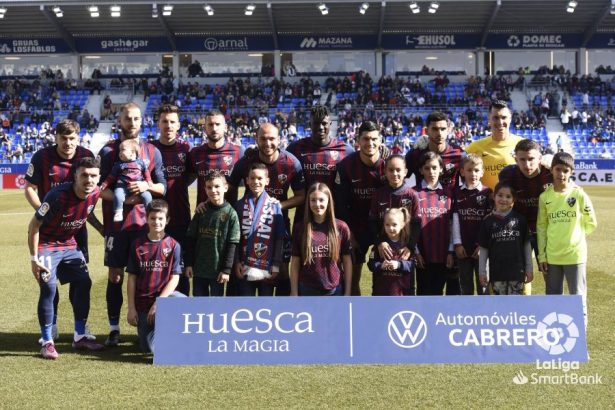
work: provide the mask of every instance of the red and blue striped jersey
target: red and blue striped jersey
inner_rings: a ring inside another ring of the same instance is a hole
[[[42,202],[46,194],[54,187],[66,182],[73,182],[73,172],[72,167],[81,159],[87,157],[95,157],[91,151],[80,146],[77,146],[75,154],[72,159],[65,159],[60,156],[57,151],[57,144],[37,151],[32,157],[26,173],[26,180],[30,183],[37,186],[37,193],[40,200]]]
[[[514,205],[514,210],[523,215],[526,219],[530,232],[536,233],[536,226],[538,210],[538,200],[541,193],[545,191],[548,186],[552,185],[553,181],[553,177],[550,171],[544,167],[540,166],[540,173],[536,176],[532,178],[526,177],[521,171],[517,165],[509,165],[502,170],[499,175],[499,181],[509,183],[516,192],[516,197]]]
[[[158,296],[169,282],[172,275],[181,274],[181,249],[179,243],[173,238],[167,235],[161,240],[157,241],[153,241],[148,238],[147,233],[133,241],[130,252],[126,271],[131,274],[137,275],[137,280],[135,294],[135,303],[137,311],[142,312],[148,312]]]
[[[84,199],[80,199],[75,193],[73,187],[73,183],[66,183],[53,188],[45,197],[41,205],[35,213],[35,217],[42,222],[39,231],[39,250],[43,249],[56,251],[76,249],[77,245],[75,236],[86,223],[88,215],[92,212],[100,196],[100,188],[96,186],[95,190]]]
[[[189,156],[191,145],[187,141],[181,140],[177,140],[171,145],[164,145],[157,139],[153,144],[161,151],[164,172],[167,183],[167,189],[165,198],[169,205],[169,212],[170,220],[168,227],[183,226],[187,227],[190,223],[190,207],[188,191],[188,183],[189,175],[193,173],[190,165]]]
[[[316,182],[321,182],[333,189],[337,168],[337,164],[354,151],[350,145],[336,139],[332,139],[328,145],[323,146],[315,143],[309,137],[295,141],[288,146],[287,150],[297,158],[301,164],[304,172],[306,187],[309,187]]]
[[[190,164],[192,168],[197,175],[197,203],[203,202],[208,198],[205,190],[205,177],[210,173],[216,170],[220,172],[229,178],[234,166],[240,159],[243,155],[243,148],[239,146],[226,142],[220,149],[212,149],[206,143],[189,151]]]
[[[147,224],[145,210],[143,204],[131,205],[124,204],[124,222],[113,222],[113,205],[112,201],[103,201],[103,220],[104,230],[106,235],[110,234],[114,232],[141,230]],[[146,165],[150,173],[153,183],[162,183],[166,187],[166,180],[164,174],[162,163],[162,158],[159,150],[152,144],[139,140],[140,150],[139,157]],[[101,175],[100,180],[104,182],[119,158],[119,146],[122,141],[118,139],[109,142],[100,150],[99,155],[101,162]]]
[[[348,225],[353,234],[358,235],[369,232],[369,227],[367,223],[372,201],[372,197],[375,191],[386,184],[385,173],[385,161],[381,158],[372,166],[365,165],[360,157],[360,152],[354,152],[348,156],[338,164],[334,190],[334,196],[336,208],[336,216],[345,221]]]
[[[465,152],[461,149],[448,144],[444,152],[438,153],[442,158],[444,165],[444,169],[439,181],[443,187],[448,187],[452,189],[460,185],[460,175],[461,161],[465,156]],[[424,149],[413,149],[406,154],[406,163],[409,173],[408,175],[415,175],[416,186],[419,187],[423,179],[423,177],[419,169],[419,162],[422,155],[430,149],[426,148]]]
[[[452,212],[458,214],[460,236],[462,245],[470,256],[478,246],[479,233],[481,222],[491,211],[493,207],[492,192],[489,187],[483,185],[474,189],[468,189],[465,184],[461,187],[456,188],[453,192]]]
[[[426,263],[446,263],[450,243],[452,218],[451,207],[452,202],[450,189],[444,188],[439,184],[436,190],[428,188],[424,182],[416,190],[418,198],[418,216],[421,222],[421,230],[418,242],[418,248]]]
[[[288,192],[290,187],[295,192],[305,189],[305,180],[301,164],[295,156],[284,150],[280,150],[278,159],[274,162],[270,164],[264,163],[267,167],[270,182],[265,189],[269,196],[275,198],[281,202],[288,199]],[[247,186],[247,179],[251,165],[254,163],[262,162],[256,153],[254,156],[249,158],[244,156],[238,161],[233,170],[229,179],[229,183],[237,188],[242,180]],[[283,213],[287,228],[289,229],[288,210],[283,210]]]
[[[410,213],[412,221],[416,219],[418,215],[418,197],[416,192],[411,185],[409,180],[405,179],[401,187],[394,189],[388,183],[376,190],[373,195],[368,218],[370,222],[371,232],[375,237],[381,233],[385,211],[390,208],[399,208],[403,207],[407,208]]]
[[[340,256],[337,264],[331,260],[327,232],[327,224],[323,223],[322,224],[314,223],[312,226],[312,244],[311,242],[313,262],[309,264],[305,264],[302,256],[302,241],[304,228],[302,223],[296,224],[293,229],[292,242],[292,257],[298,257],[301,261],[298,278],[300,282],[312,288],[317,289],[331,290],[338,286],[343,276],[342,256],[351,254],[350,231],[346,223],[337,219],[335,220],[338,232],[338,239],[340,247]]]

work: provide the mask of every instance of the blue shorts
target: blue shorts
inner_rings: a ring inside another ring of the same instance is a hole
[[[123,231],[111,233],[105,236],[105,244],[104,265],[111,268],[123,268],[127,266],[131,243],[139,237],[147,233],[147,226],[145,230]]]
[[[61,250],[51,250],[42,248],[39,252],[39,261],[50,270],[49,274],[41,273],[41,281],[48,282],[59,280],[61,284],[70,283],[76,279],[89,278],[89,271],[83,254],[79,249]]]

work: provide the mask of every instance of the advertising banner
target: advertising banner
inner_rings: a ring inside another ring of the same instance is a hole
[[[441,50],[450,49],[474,49],[480,46],[481,36],[473,34],[415,34],[383,34],[382,39],[382,49],[414,49],[418,50],[431,49]]]
[[[610,185],[615,183],[615,160],[607,160],[597,159],[595,160],[579,160],[575,161],[575,171],[572,176],[572,178],[577,184],[582,186],[587,185]]]
[[[40,54],[71,53],[70,49],[64,40],[60,38],[27,38],[21,39],[9,38],[0,38],[0,55],[7,55]]]
[[[166,37],[152,37],[130,36],[117,37],[75,38],[75,42],[78,52],[83,53],[124,53],[147,52],[167,52],[172,50],[170,43]]]
[[[582,36],[578,34],[539,34],[524,33],[520,34],[495,34],[487,36],[486,44],[486,48],[491,49],[529,50],[536,49],[555,49],[580,48],[582,41]]]
[[[158,298],[157,305],[154,363],[161,365],[235,364],[307,364],[486,363],[509,363],[559,360],[585,362],[587,358],[584,322],[580,296],[486,296],[482,297],[316,297],[280,298]]]
[[[339,50],[372,50],[377,48],[377,37],[369,35],[309,35],[303,36],[299,35],[279,36],[278,41],[281,50],[325,51],[326,50],[334,51]]]
[[[176,43],[179,51],[186,52],[225,52],[270,51],[274,50],[274,44],[272,36],[215,36],[182,36],[176,38]]]

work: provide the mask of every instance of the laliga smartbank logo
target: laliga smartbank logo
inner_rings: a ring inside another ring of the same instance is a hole
[[[535,385],[539,384],[546,385],[588,385],[603,384],[602,375],[597,373],[591,374],[579,374],[580,364],[578,361],[566,361],[561,359],[545,361],[536,360],[535,367],[537,371],[526,375],[522,370],[518,370],[512,379],[513,384],[520,385],[524,385],[528,384]]]

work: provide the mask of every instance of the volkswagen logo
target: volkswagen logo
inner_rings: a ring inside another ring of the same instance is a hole
[[[425,340],[427,333],[427,326],[425,321],[422,316],[412,311],[401,311],[394,315],[390,320],[388,326],[388,334],[391,341],[401,348],[413,348],[419,345]]]

